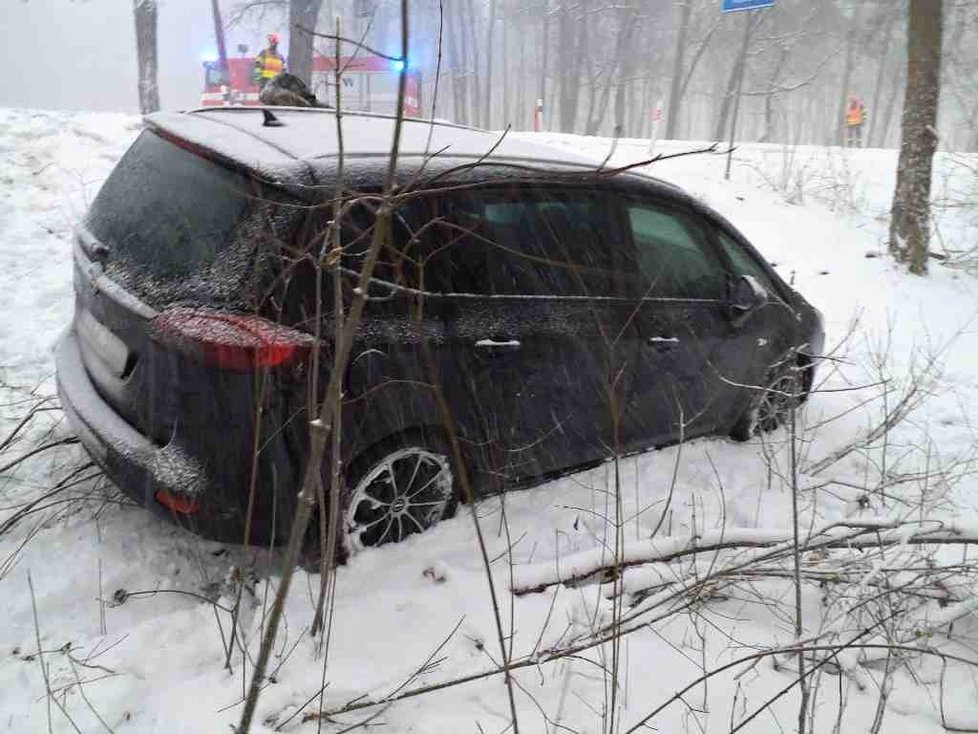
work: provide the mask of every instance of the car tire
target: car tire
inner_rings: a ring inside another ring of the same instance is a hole
[[[341,510],[340,539],[343,555],[350,556],[368,548],[399,541],[429,529],[440,521],[454,515],[461,494],[449,443],[438,433],[430,431],[412,431],[382,442],[370,448],[354,460],[346,474],[345,489]]]
[[[784,359],[772,366],[768,371],[762,389],[752,388],[750,400],[747,407],[735,423],[729,434],[732,439],[739,442],[745,442],[756,436],[773,431],[787,423],[793,410],[798,408],[807,398],[807,390],[802,376],[802,372],[792,360]]]

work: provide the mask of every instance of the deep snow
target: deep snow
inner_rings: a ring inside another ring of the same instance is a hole
[[[276,587],[275,557],[201,540],[152,518],[94,479],[71,488],[0,536],[0,730],[24,732],[57,731],[217,732],[236,722],[251,669],[236,651],[228,671],[222,641],[231,630],[224,607],[233,603],[232,567],[244,567],[249,583],[240,624],[254,657],[264,607]],[[740,228],[825,315],[830,347],[842,343],[804,413],[803,467],[810,467],[875,424],[883,401],[867,401],[883,373],[898,392],[930,356],[940,353],[925,403],[888,438],[888,470],[910,474],[972,458],[976,443],[972,418],[978,415],[978,282],[964,271],[935,262],[928,279],[906,276],[883,255],[886,214],[896,162],[896,151],[826,149],[749,145],[735,152],[732,182],[722,181],[724,158],[705,154],[656,163],[653,172],[703,197]],[[138,117],[0,110],[0,348],[0,440],[12,430],[34,395],[52,395],[53,346],[71,314],[70,228],[139,127]],[[378,697],[400,686],[448,639],[412,686],[485,670],[499,654],[484,575],[466,512],[421,537],[358,555],[339,572],[325,699],[327,709],[364,695]],[[544,580],[556,568],[609,556],[612,464],[479,505],[507,627],[513,619],[515,656],[581,637],[610,619],[611,605],[598,585],[512,597],[501,517],[505,508],[516,583]],[[622,460],[624,541],[641,546],[658,525],[674,469],[677,484],[655,545],[659,550],[714,538],[780,536],[790,527],[790,495],[768,465],[783,466],[785,432],[745,446],[714,438]],[[702,600],[696,616],[678,615],[630,635],[623,644],[625,728],[708,668],[767,645],[792,642],[789,587],[783,581],[758,581],[746,592]],[[978,481],[959,463],[954,479],[926,487],[931,508],[905,507],[898,500],[917,497],[923,481],[901,483],[888,503],[858,501],[879,478],[880,449],[854,452],[816,476],[803,473],[805,522],[925,514],[978,524]],[[595,661],[608,649],[518,672],[517,702],[523,731],[601,731],[606,689]],[[275,681],[261,696],[255,731],[281,723],[320,690],[323,666],[307,633],[319,577],[299,572],[276,647]],[[711,679],[651,722],[660,732],[723,731],[792,681],[789,660]],[[503,731],[509,718],[503,681],[495,677],[397,703],[374,720],[388,732]],[[976,242],[975,157],[941,155],[937,169],[938,193],[951,205],[937,212],[941,244],[954,251]],[[927,659],[916,668],[919,684],[900,669],[882,731],[941,732],[939,664]],[[825,675],[816,704],[816,730],[832,731],[840,686],[847,703],[842,731],[867,731],[876,709],[875,670],[855,665],[856,654],[842,660],[847,676]],[[77,445],[55,449],[0,475],[0,524],[87,460]],[[978,687],[964,666],[952,666],[944,683],[943,714],[958,727],[978,727]],[[22,439],[0,454],[0,466],[40,442],[72,435],[54,409],[36,418]],[[632,591],[704,567],[686,562],[629,570],[623,584]],[[792,692],[745,729],[760,732],[791,730],[797,700]],[[552,134],[520,135],[605,159],[610,141]],[[804,602],[810,631],[826,623],[820,589],[810,584]],[[954,651],[967,655],[978,630],[968,614],[955,625]],[[610,163],[640,161],[647,153],[647,141],[620,141]],[[936,603],[921,612],[921,625],[944,620]],[[678,152],[696,145],[660,142],[656,152]],[[370,709],[338,718],[347,726],[379,710]],[[299,715],[284,730],[312,731]],[[55,696],[49,704],[42,665]],[[960,547],[937,556],[963,558]]]

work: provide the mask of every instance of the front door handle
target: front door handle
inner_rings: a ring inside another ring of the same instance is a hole
[[[521,342],[515,339],[498,341],[493,339],[481,339],[474,344],[478,350],[491,353],[512,352],[521,349]]]

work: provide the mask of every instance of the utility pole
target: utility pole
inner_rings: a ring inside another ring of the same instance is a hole
[[[743,40],[737,61],[733,71],[737,76],[732,117],[730,125],[730,143],[727,156],[725,179],[729,180],[732,160],[732,156],[744,78],[746,69],[749,45],[752,28],[750,11],[773,7],[777,0],[723,0],[721,8],[723,13],[744,12],[745,20]],[[716,137],[720,138],[722,134],[722,128],[716,130]],[[726,97],[723,105],[726,107]],[[758,27],[761,19],[758,19]]]
[[[751,12],[744,12],[745,22],[743,39],[739,59],[739,74],[736,87],[730,131],[730,136],[724,180],[730,180],[731,163],[740,104],[743,81],[746,67],[751,28]]]

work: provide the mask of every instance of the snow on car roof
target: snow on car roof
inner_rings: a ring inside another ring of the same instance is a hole
[[[289,170],[301,177],[307,162],[335,158],[339,150],[335,112],[327,109],[275,108],[271,111],[283,124],[279,127],[265,127],[262,108],[230,107],[198,110],[187,113],[158,113],[146,117],[148,125],[208,149],[259,171],[284,174]],[[506,135],[447,123],[406,118],[402,127],[400,156],[417,157],[438,152],[445,157],[478,159],[489,154],[489,161],[531,161],[565,166],[597,168],[594,158]],[[394,128],[394,117],[383,115],[344,111],[342,115],[344,156],[352,158],[388,157]]]

